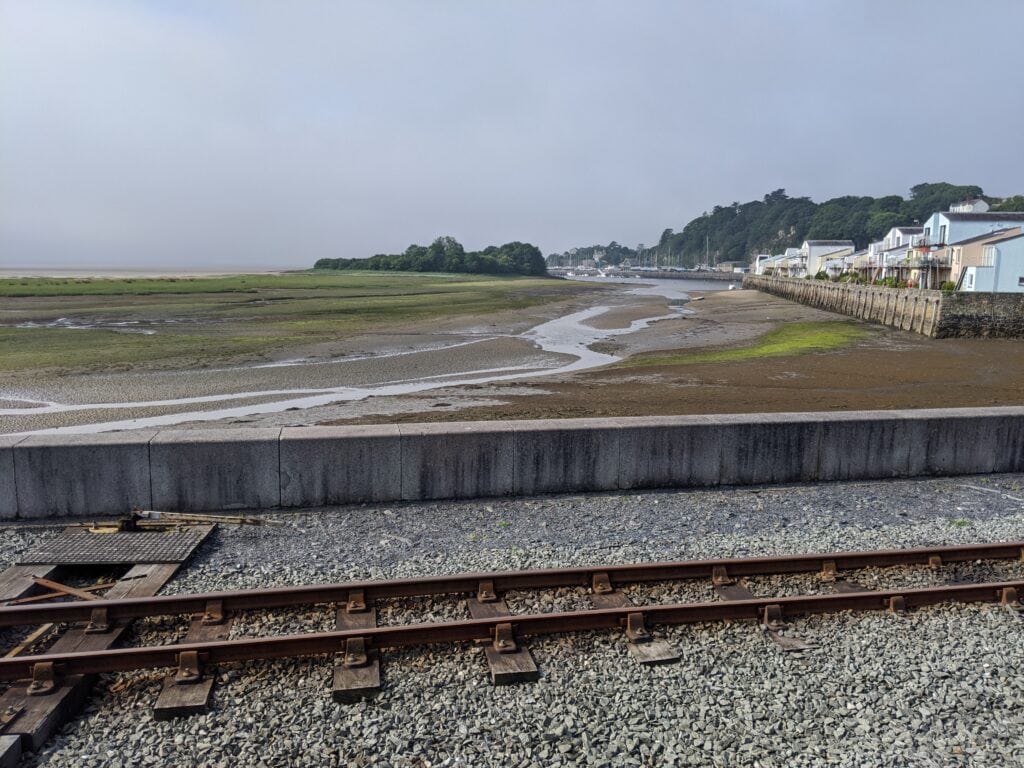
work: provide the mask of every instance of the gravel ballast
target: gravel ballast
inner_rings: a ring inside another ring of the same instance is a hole
[[[751,621],[654,628],[681,652],[681,662],[652,668],[635,664],[620,633],[598,632],[528,640],[542,677],[534,684],[492,688],[481,649],[456,645],[383,652],[383,690],[373,700],[337,705],[330,696],[332,664],[324,657],[221,667],[210,712],[170,723],[153,721],[151,711],[164,671],[102,676],[84,713],[23,764],[53,766],[573,766],[1024,766],[1024,622],[1005,605],[939,605],[905,614],[849,613],[792,619],[793,631],[814,647],[797,654],[783,652]],[[283,527],[221,528],[164,591],[177,592],[566,565],[904,547],[1024,539],[1024,475],[722,490],[643,492],[585,496],[366,506],[276,514]],[[985,562],[930,568],[865,569],[850,576],[869,588],[928,586],[955,580],[995,580],[1024,577],[1024,562]],[[282,613],[250,613],[235,622],[232,637],[332,628],[332,611],[327,606]],[[469,618],[463,599],[380,601],[380,623]],[[587,607],[583,591],[553,590],[507,594],[509,608],[520,613]],[[685,582],[630,587],[633,602],[668,602],[711,599],[710,584]],[[831,591],[811,575],[753,578],[744,582],[759,596]],[[184,635],[186,619],[136,621],[133,642],[166,643]],[[0,557],[7,564],[49,530],[0,527]]]

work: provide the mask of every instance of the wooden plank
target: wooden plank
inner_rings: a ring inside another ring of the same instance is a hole
[[[836,580],[833,584],[834,591],[838,593],[850,593],[870,591],[870,590],[857,582],[846,580]]]
[[[380,671],[380,658],[377,650],[367,650],[368,663],[362,666],[346,666],[344,662],[345,653],[336,654],[333,677],[332,694],[335,701],[346,703],[373,696],[379,692],[381,684]],[[345,607],[340,607],[336,614],[336,627],[339,631],[361,629],[369,629],[377,626],[377,616],[376,609],[371,607],[364,611],[348,612]]]
[[[27,681],[20,681],[12,685],[0,698],[0,711],[21,709],[20,714],[4,729],[4,733],[20,735],[23,749],[38,752],[55,730],[72,717],[85,702],[93,681],[91,676],[70,676],[60,680],[55,690],[43,696],[27,696]],[[155,595],[178,569],[179,564],[147,564],[135,566],[107,592],[107,597],[112,599]],[[72,652],[78,650],[103,650],[113,646],[127,629],[128,621],[114,622],[108,632],[88,634],[79,628],[68,630],[51,647],[53,653]]]
[[[539,671],[535,662],[527,647],[517,640],[517,650],[511,653],[500,653],[491,644],[484,648],[492,684],[497,686],[522,682],[536,682],[539,678]],[[487,602],[481,602],[473,596],[466,601],[472,618],[498,618],[512,615],[503,599]]]
[[[793,652],[805,650],[813,646],[794,634],[784,634],[780,631],[764,626],[764,630],[771,640],[783,650]],[[723,600],[740,600],[755,599],[756,597],[747,587],[738,583],[721,583],[713,585],[714,592]]]
[[[67,592],[47,592],[36,595],[33,595],[8,601],[7,605],[19,605],[47,601],[66,596]],[[114,582],[104,582],[98,584],[82,587],[81,591],[91,593],[103,591],[110,588]]]
[[[57,572],[58,567],[51,565],[14,565],[9,567],[0,574],[0,603],[20,598],[34,591],[39,591],[39,587],[35,583],[36,578],[49,578]]]
[[[205,712],[208,708],[216,675],[216,667],[203,670],[203,679],[192,683],[177,683],[174,672],[165,677],[162,689],[154,706],[153,715],[155,720],[168,720],[178,717]],[[226,618],[218,625],[203,624],[201,616],[193,619],[184,642],[208,642],[229,640],[232,618]]]
[[[640,642],[628,641],[627,646],[630,653],[636,661],[642,664],[660,664],[677,662],[681,657],[677,650],[663,638],[652,638],[646,642]],[[611,592],[597,593],[591,593],[590,598],[591,602],[595,608],[599,609],[627,607],[633,605],[626,594],[616,590]]]
[[[4,735],[0,737],[0,768],[17,768],[20,762],[22,753],[21,738],[16,735]]]
[[[55,628],[56,624],[48,623],[38,627],[21,640],[21,642],[5,654],[4,658],[9,658],[17,656],[21,654],[37,642],[44,636]]]
[[[38,586],[49,589],[59,594],[76,597],[82,600],[96,601],[101,599],[100,596],[93,594],[89,591],[73,587],[45,578],[38,578],[34,580]]]
[[[755,599],[754,594],[747,588],[740,584],[717,584],[713,586],[713,591],[723,600],[738,600]]]

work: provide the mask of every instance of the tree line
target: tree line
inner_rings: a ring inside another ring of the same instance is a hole
[[[591,246],[548,257],[550,263],[568,263],[574,258],[588,258],[598,251],[603,251],[603,261],[616,265],[627,258],[633,263],[689,266],[726,261],[748,261],[757,253],[777,254],[808,239],[835,239],[852,240],[859,250],[882,238],[893,226],[911,226],[923,222],[934,212],[947,210],[950,205],[968,198],[983,198],[993,203],[991,211],[1024,210],[1024,196],[1003,199],[985,198],[982,187],[974,185],[957,185],[941,182],[919,184],[911,188],[909,198],[893,195],[876,198],[868,196],[841,196],[817,204],[807,197],[789,197],[783,189],[778,189],[757,200],[716,207],[687,223],[681,231],[664,229],[656,246],[628,249],[614,242],[606,246]]]
[[[450,236],[436,238],[430,246],[411,245],[401,254],[379,254],[365,259],[324,258],[317,261],[313,267],[317,269],[468,273],[536,275],[546,275],[546,265],[540,250],[532,244],[515,241],[499,246],[489,246],[480,251],[466,251],[460,243]]]

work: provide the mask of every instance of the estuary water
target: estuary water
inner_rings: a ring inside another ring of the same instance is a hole
[[[19,401],[19,408],[0,408],[0,417],[87,412],[102,412],[105,420],[28,431],[17,434],[52,433],[90,433],[171,426],[188,422],[213,421],[292,410],[302,410],[335,403],[375,397],[413,394],[441,388],[528,379],[578,372],[618,362],[620,357],[591,349],[595,343],[638,331],[658,321],[676,317],[687,311],[684,306],[690,297],[687,291],[713,291],[727,289],[728,283],[705,281],[647,279],[622,286],[626,296],[667,298],[670,310],[668,314],[634,320],[624,327],[598,328],[589,323],[613,309],[610,305],[594,306],[544,322],[518,335],[491,334],[446,345],[376,356],[372,359],[422,355],[443,355],[450,350],[504,337],[518,339],[549,355],[547,360],[510,361],[506,364],[448,373],[376,381],[369,385],[254,389],[178,398],[125,400],[114,402],[63,402],[34,399],[15,393],[0,393],[0,397]],[[366,356],[326,361],[295,360],[249,366],[252,370],[269,367],[295,367],[299,373],[306,366],[337,366],[339,372]],[[151,407],[164,410],[160,414],[107,420],[119,412],[137,412]],[[622,279],[582,278],[588,282],[622,283]],[[223,402],[223,407],[209,406]]]

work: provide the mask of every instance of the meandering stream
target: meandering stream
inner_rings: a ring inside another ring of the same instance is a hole
[[[627,327],[598,329],[586,323],[610,311],[610,306],[595,306],[545,322],[515,337],[530,342],[542,351],[574,358],[570,362],[549,367],[538,367],[535,363],[379,382],[369,386],[344,386],[321,388],[270,389],[167,399],[117,402],[67,403],[32,400],[19,395],[0,394],[27,403],[26,407],[0,409],[0,416],[23,416],[104,410],[114,411],[156,407],[181,409],[158,415],[42,429],[20,434],[89,433],[168,426],[195,421],[210,421],[316,407],[339,402],[360,400],[373,396],[405,395],[441,388],[550,376],[587,370],[617,362],[621,358],[590,349],[597,342],[637,331],[657,321],[675,317],[686,309],[682,306],[689,297],[685,290],[720,290],[725,287],[721,283],[697,284],[693,281],[645,280],[643,284],[628,287],[628,294],[640,296],[659,296],[667,298],[673,311],[669,314],[635,320]],[[195,410],[193,406],[221,402],[229,402],[256,398],[272,398],[263,402],[228,405],[222,408]],[[459,342],[450,346],[462,346],[501,337],[496,334],[481,339]],[[321,362],[289,361],[278,365],[317,365]],[[415,350],[395,355],[415,355],[427,350]],[[344,365],[348,360],[330,362]],[[444,352],[444,347],[431,352]]]

